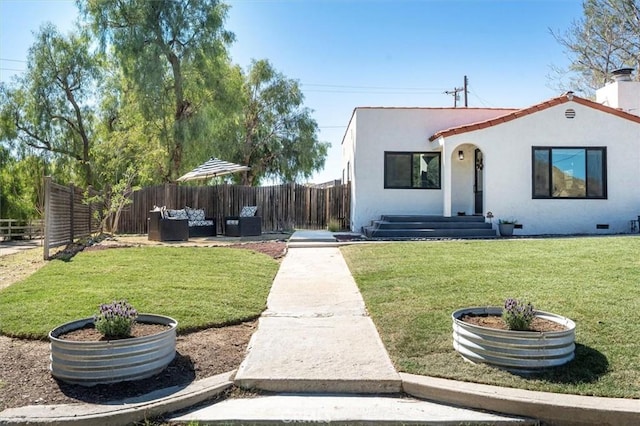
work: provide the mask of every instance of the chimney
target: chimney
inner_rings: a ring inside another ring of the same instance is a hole
[[[612,77],[614,81],[615,82],[632,81],[631,75],[634,70],[633,68],[621,68],[613,71],[612,72]]]
[[[640,82],[632,80],[633,68],[620,68],[612,72],[612,81],[596,91],[596,101],[601,104],[627,112],[636,115],[640,116]]]

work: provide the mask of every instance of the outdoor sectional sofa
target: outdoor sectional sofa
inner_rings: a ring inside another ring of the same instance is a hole
[[[186,241],[190,237],[195,237],[216,236],[217,234],[215,219],[205,217],[204,209],[194,209],[187,207],[183,209],[167,209],[164,207],[156,207],[150,212],[148,234],[149,240],[164,241]]]

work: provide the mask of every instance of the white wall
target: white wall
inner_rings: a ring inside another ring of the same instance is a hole
[[[357,184],[354,180],[356,164],[355,163],[356,137],[356,124],[357,118],[354,111],[342,141],[342,175],[343,183],[351,182],[351,210],[355,208],[357,201],[355,195]],[[349,218],[350,222],[350,228],[353,229],[353,225],[352,218]]]
[[[474,144],[482,150],[484,155],[485,197],[484,212],[491,211],[496,219],[516,217],[524,229],[515,231],[516,235],[622,233],[629,231],[629,221],[640,215],[640,124],[573,102],[568,102],[506,123],[464,134],[447,137],[444,141],[446,155],[455,155],[461,144]],[[568,199],[532,199],[532,146],[569,147],[607,146],[607,182],[608,196],[606,200]],[[564,113],[569,107],[576,111],[575,119],[567,119]],[[596,224],[609,224],[609,230],[596,230]]]
[[[343,169],[350,160],[353,173],[351,207],[351,230],[360,231],[362,226],[368,225],[383,214],[443,214],[443,190],[413,189],[384,189],[384,151],[398,151],[413,152],[438,150],[431,147],[428,138],[438,131],[485,120],[506,114],[512,110],[499,109],[405,108],[356,108],[348,129],[343,140]],[[443,156],[441,162],[451,161]],[[443,176],[442,185],[446,184]]]
[[[640,82],[634,81],[615,81],[617,82],[610,83],[596,91],[596,101],[604,105],[621,109],[626,112],[640,116]]]

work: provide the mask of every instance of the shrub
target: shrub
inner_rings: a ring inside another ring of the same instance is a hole
[[[114,301],[110,304],[104,304],[100,305],[98,313],[94,317],[95,328],[107,338],[124,338],[130,336],[132,326],[136,319],[138,314],[136,310],[125,300]]]
[[[528,330],[535,315],[534,312],[534,308],[532,304],[528,302],[527,303],[519,301],[518,299],[509,298],[505,300],[502,317],[507,326],[510,330]]]
[[[339,221],[335,219],[331,219],[328,223],[327,227],[330,232],[336,232],[341,230],[341,225]]]

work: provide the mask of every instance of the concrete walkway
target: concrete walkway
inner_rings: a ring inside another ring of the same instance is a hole
[[[280,267],[268,298],[267,307],[249,344],[247,355],[236,374],[234,382],[238,387],[275,392],[280,394],[227,400],[172,418],[172,422],[222,423],[227,424],[331,422],[337,424],[458,424],[463,423],[504,424],[508,423],[535,424],[532,420],[494,414],[420,400],[402,396],[402,379],[395,369],[367,312],[362,297],[338,248],[333,246],[334,238],[329,232],[306,231],[294,233],[289,242],[289,250]]]
[[[250,342],[247,356],[237,372],[235,383],[242,388],[292,392],[373,393],[400,393],[401,382],[381,341],[372,320],[367,314],[363,300],[338,247],[308,249],[304,248],[290,248],[277,273],[267,303],[267,310],[260,319],[258,328]]]

